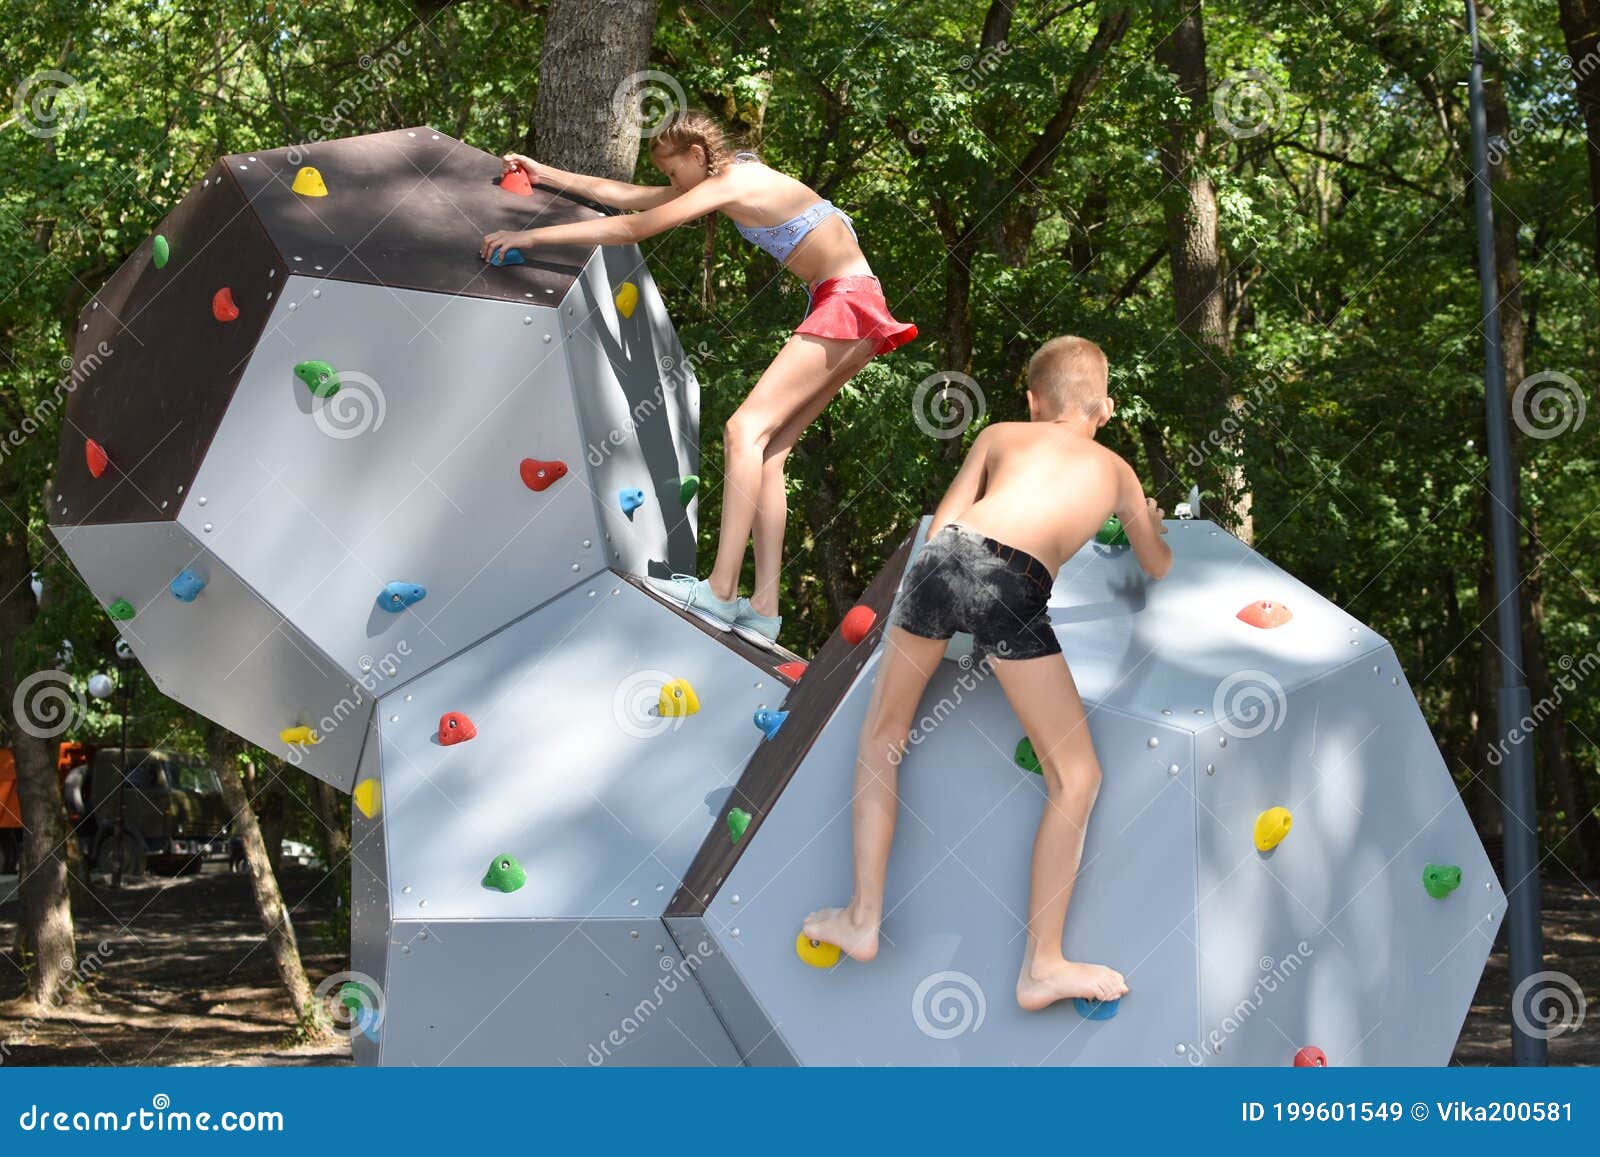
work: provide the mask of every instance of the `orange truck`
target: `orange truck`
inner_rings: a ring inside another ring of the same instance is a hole
[[[0,875],[16,872],[22,828],[21,808],[18,793],[14,756],[10,748],[0,747]],[[89,761],[94,753],[94,747],[84,744],[63,742],[58,749],[58,774],[63,784],[74,768]],[[75,827],[81,817],[68,808],[69,819]]]

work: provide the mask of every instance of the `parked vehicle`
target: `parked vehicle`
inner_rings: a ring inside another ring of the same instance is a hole
[[[81,790],[85,822],[78,827],[93,871],[112,874],[119,866],[124,877],[139,875],[148,870],[181,874],[197,871],[205,860],[229,858],[228,815],[216,773],[198,759],[162,750],[131,748],[127,750],[127,777],[123,780],[121,748],[99,748],[85,768]]]

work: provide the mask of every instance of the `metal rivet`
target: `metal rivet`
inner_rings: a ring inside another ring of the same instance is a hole
[[[1160,742],[1158,737],[1152,736],[1147,741],[1147,747],[1153,749],[1158,747]]]
[[[418,901],[418,908],[423,908],[427,907],[428,903],[427,898],[424,898]]]
[[[1173,713],[1172,709],[1166,708],[1161,709],[1161,714],[1168,716],[1171,716]]]
[[[731,936],[734,938],[740,938],[741,933],[739,928],[736,927],[731,930]]]
[[[396,714],[397,715],[391,715],[390,720],[391,723],[397,723],[400,721],[400,717]]]
[[[1215,775],[1215,765],[1207,763],[1205,771],[1207,775]]]
[[[1391,686],[1398,686],[1398,677],[1391,677]]]
[[[412,891],[412,887],[408,885],[402,888],[402,894],[410,894]]]
[[[639,900],[636,898],[631,898],[629,902],[631,906],[636,906],[639,904]]]
[[[523,319],[523,324],[526,326],[531,326],[533,322],[533,318],[530,316],[525,316]]]
[[[640,934],[638,930],[630,930],[630,938],[631,938],[636,940],[640,938]]]
[[[291,312],[297,310],[298,303],[291,302],[288,307]]]
[[[580,563],[572,563],[570,568],[574,573],[580,570]]]
[[[1225,736],[1219,736],[1218,742],[1218,746],[1225,749],[1228,745],[1228,738]]]
[[[429,938],[429,934],[427,930],[423,930],[419,932],[418,937],[419,940],[426,940]]]
[[[587,549],[592,547],[592,540],[586,539],[582,543],[583,547]]]
[[[552,335],[548,333],[543,335],[543,342],[547,344],[552,343]]]
[[[1182,1043],[1175,1044],[1175,1054],[1182,1055],[1187,1051],[1186,1046]]]
[[[208,499],[204,496],[199,496],[196,501],[198,506],[204,506],[208,504]]]
[[[407,946],[402,946],[401,950],[403,955],[411,955],[411,949],[409,945],[405,945]]]
[[[322,295],[322,291],[319,289],[314,289],[312,292],[312,298],[320,298]]]
[[[413,697],[411,693],[407,693],[404,697],[404,702],[411,702]]]
[[[1181,769],[1179,764],[1174,763],[1174,764],[1169,765],[1168,771],[1170,775],[1176,775],[1180,773]]]
[[[213,524],[208,522],[203,525],[203,530],[208,533],[212,532],[213,528]]]
[[[735,894],[730,897],[730,902],[733,904],[738,904],[740,901],[740,896],[737,894]]]
[[[587,592],[587,597],[592,598],[596,597],[597,592],[592,589]]]

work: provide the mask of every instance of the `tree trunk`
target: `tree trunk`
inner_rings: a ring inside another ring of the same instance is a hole
[[[551,0],[546,13],[530,147],[539,160],[562,169],[624,181],[633,180],[642,132],[662,115],[683,104],[683,90],[673,79],[641,76],[647,70],[658,0]]]
[[[27,988],[29,999],[45,1007],[61,1003],[73,990],[72,979],[76,965],[73,920],[69,897],[65,815],[57,772],[55,735],[72,723],[72,693],[63,676],[35,682],[17,702],[18,685],[35,673],[24,638],[38,611],[29,582],[32,570],[25,524],[7,514],[0,536],[0,713],[13,751],[23,832],[19,866],[20,909],[17,939],[28,967]],[[26,510],[29,504],[17,499],[7,509]]]
[[[1592,256],[1596,273],[1600,276],[1600,0],[1560,0],[1560,19],[1566,43],[1576,98],[1584,120],[1586,135],[1586,153],[1591,205],[1590,223],[1594,233]]]
[[[230,816],[230,831],[241,841],[256,903],[268,947],[299,1024],[311,1036],[325,1035],[328,1026],[305,972],[289,910],[285,905],[267,853],[254,809],[246,792],[238,761],[239,739],[219,727],[213,727],[208,734],[208,754],[220,780],[224,802]]]
[[[339,803],[338,797],[331,785],[313,776],[310,780],[310,797],[312,810],[322,834],[321,838],[323,858],[328,871],[346,873],[351,850],[348,824]]]
[[[1223,291],[1216,191],[1206,167],[1210,111],[1202,5],[1198,3],[1184,12],[1176,26],[1155,44],[1156,63],[1173,76],[1184,105],[1167,123],[1166,137],[1159,150],[1166,193],[1162,199],[1168,234],[1176,323],[1185,340],[1179,353],[1184,369],[1183,384],[1194,400],[1187,410],[1192,449],[1212,448],[1199,455],[1195,484],[1205,493],[1220,495],[1215,506],[1227,514],[1242,539],[1252,539],[1251,499],[1242,469],[1238,434],[1216,447],[1210,440],[1230,412],[1239,412],[1242,402],[1232,395],[1226,365],[1230,352],[1227,307]]]

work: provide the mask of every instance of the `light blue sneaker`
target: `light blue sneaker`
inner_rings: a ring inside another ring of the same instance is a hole
[[[782,623],[782,616],[766,616],[755,612],[748,598],[739,597],[737,601],[738,607],[737,614],[732,623],[732,631],[742,638],[765,649],[773,649]]]
[[[730,631],[739,613],[741,600],[737,598],[726,600],[719,599],[712,591],[707,580],[698,580],[693,575],[674,574],[668,580],[647,576],[645,580],[648,586],[659,595],[721,631]]]

